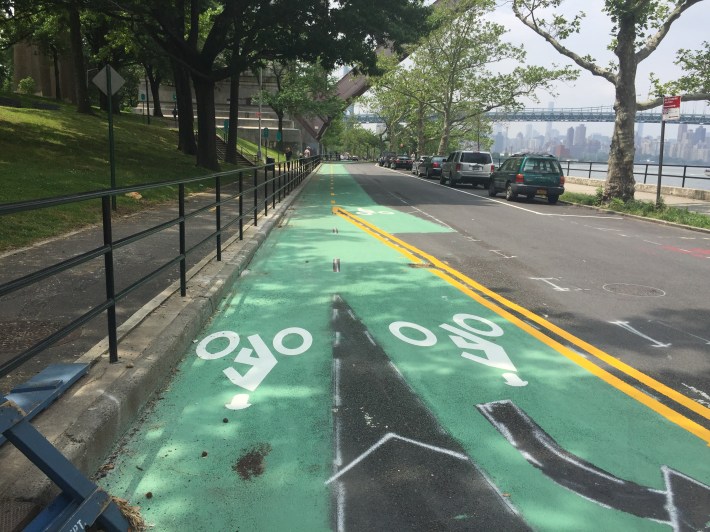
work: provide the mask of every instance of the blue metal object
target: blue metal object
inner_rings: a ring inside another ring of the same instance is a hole
[[[21,412],[25,419],[29,421],[47,407],[79,379],[88,372],[89,364],[72,363],[74,364],[54,364],[50,365],[26,382],[12,389],[5,399],[14,403]],[[6,429],[0,417],[0,433]],[[7,440],[0,434],[0,446]]]
[[[30,419],[50,404],[88,370],[88,364],[55,364],[47,368],[0,400],[0,433],[60,488],[61,494],[26,527],[26,531],[66,531],[83,530],[96,522],[109,532],[128,531],[128,523],[118,507],[106,492],[100,489],[81,472],[30,423]]]

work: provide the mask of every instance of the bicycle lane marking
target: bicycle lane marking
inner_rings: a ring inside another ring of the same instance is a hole
[[[530,523],[542,528],[565,523],[581,530],[602,524],[629,529],[639,525],[639,519],[607,510],[557,486],[523,459],[475,407],[509,397],[562,445],[621,478],[661,490],[665,488],[655,461],[692,475],[687,441],[680,435],[663,453],[653,449],[654,463],[646,463],[648,449],[636,456],[622,452],[604,460],[617,443],[608,433],[597,434],[599,419],[576,435],[556,428],[557,418],[576,414],[584,421],[591,421],[585,409],[595,402],[599,390],[580,392],[574,409],[566,398],[570,379],[588,382],[589,374],[572,365],[553,362],[534,339],[510,327],[501,318],[422,269],[411,269],[396,250],[375,244],[361,230],[331,215],[329,181],[321,174],[309,185],[307,202],[279,232],[265,242],[231,300],[227,300],[198,342],[141,432],[127,446],[116,467],[122,478],[109,481],[132,499],[151,492],[152,497],[141,501],[149,520],[164,529],[179,526],[255,529],[295,528],[317,530],[331,528],[330,486],[324,483],[331,477],[334,457],[332,371],[335,341],[332,317],[332,294],[340,294],[363,320],[367,330],[441,424],[484,469]],[[451,319],[461,313],[493,322],[504,330],[505,354],[529,386],[512,388],[501,378],[502,370],[460,356],[461,350],[439,331],[443,323],[466,332],[466,328]],[[393,335],[389,327],[400,320],[436,330],[443,340],[430,348],[412,346]],[[649,442],[648,432],[657,437],[657,420],[632,411],[634,436]],[[260,371],[238,385],[224,372],[232,366],[244,378],[250,370]],[[540,364],[547,373],[559,377],[561,384],[541,386]],[[603,398],[601,408],[605,414],[616,410],[617,402]],[[337,275],[331,269],[331,259],[339,255],[343,267]],[[565,511],[550,518],[549,501]],[[335,180],[351,187],[350,177],[341,173]],[[560,415],[551,415],[551,404],[559,403]],[[205,359],[197,356],[200,344],[208,354]]]
[[[517,312],[536,323],[567,340],[587,353],[605,362],[681,405],[710,420],[710,409],[606,353],[535,314],[503,297],[448,266],[438,259],[383,231],[366,221],[334,206],[334,212],[348,219],[385,244],[400,250],[409,260],[420,261],[425,257],[435,269],[431,271],[474,299],[545,343],[563,355],[596,375],[603,380],[677,424],[710,444],[710,431],[662,404],[592,363],[570,349],[553,340],[497,305],[482,298],[480,294],[488,296],[505,307]]]

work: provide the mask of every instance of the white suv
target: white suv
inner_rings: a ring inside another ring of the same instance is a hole
[[[487,189],[491,174],[495,169],[490,152],[476,151],[454,151],[447,158],[442,165],[442,170],[440,179],[440,183],[452,186],[459,184],[470,184],[474,186],[480,185]]]

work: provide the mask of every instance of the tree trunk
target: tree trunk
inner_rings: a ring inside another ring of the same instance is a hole
[[[229,121],[229,125],[225,159],[226,163],[236,164],[237,160],[237,151],[238,117],[239,103],[240,73],[233,73],[230,79],[230,98]]]
[[[278,141],[278,149],[282,154],[284,150],[283,145],[283,127],[284,111],[277,111],[278,127],[278,136],[281,140]]]
[[[68,4],[70,42],[71,48],[71,56],[73,61],[76,90],[77,109],[78,113],[93,114],[88,96],[88,89],[86,83],[86,74],[83,49],[80,16],[80,9],[77,1],[73,1]]]
[[[637,66],[634,43],[635,33],[635,22],[630,15],[626,17],[621,17],[619,21],[619,35],[615,53],[619,60],[619,69],[615,87],[616,91],[614,107],[616,115],[608,163],[608,174],[604,187],[603,200],[608,201],[613,198],[619,198],[624,201],[633,200],[635,191],[634,166],[635,145],[634,140],[634,133],[636,109],[636,95],[635,82]]]
[[[53,46],[52,51],[53,67],[54,71],[55,91],[55,100],[60,101],[62,100],[61,81],[60,74],[59,59],[59,55],[56,49]]]
[[[416,151],[418,156],[424,155],[424,150],[426,141],[424,132],[425,124],[425,107],[422,101],[418,103],[416,128],[417,132],[417,147]]]
[[[194,131],[194,118],[192,100],[192,94],[190,78],[189,74],[186,68],[179,64],[173,63],[173,74],[175,85],[177,114],[178,120],[178,149],[184,153],[190,155],[196,155],[197,149]]]
[[[198,74],[193,74],[193,82],[197,105],[197,118],[198,128],[197,151],[197,165],[201,167],[216,171],[220,170],[217,156],[216,145],[216,135],[215,106],[214,93],[215,85],[214,81]]]
[[[438,149],[437,150],[437,154],[441,156],[446,155],[448,148],[449,141],[450,135],[450,130],[449,115],[448,110],[445,110],[443,117],[443,125],[444,125]]]
[[[159,91],[162,78],[161,74],[155,74],[152,66],[146,67],[146,74],[150,85],[150,89],[153,100],[153,116],[158,117],[163,117],[163,116]]]

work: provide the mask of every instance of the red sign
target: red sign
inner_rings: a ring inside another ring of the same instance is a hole
[[[662,116],[662,121],[675,120],[679,120],[680,116],[680,112],[681,96],[669,96],[664,98]]]

